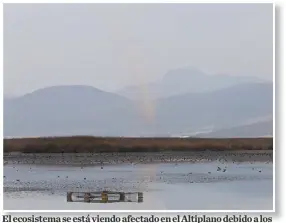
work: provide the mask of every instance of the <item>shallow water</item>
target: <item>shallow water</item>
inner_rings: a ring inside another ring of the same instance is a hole
[[[4,166],[4,210],[11,210],[68,210],[72,209],[79,210],[122,209],[129,210],[133,209],[158,210],[227,210],[273,210],[273,164],[261,162],[247,163],[240,163],[211,161],[202,163],[179,163],[133,164],[112,165],[106,166],[102,169],[98,166],[78,166],[22,164],[8,164]],[[139,191],[144,193],[144,203],[111,203],[106,204],[66,202],[66,191],[80,191],[84,192],[105,190],[128,192],[135,192]],[[218,166],[221,170],[217,171]]]

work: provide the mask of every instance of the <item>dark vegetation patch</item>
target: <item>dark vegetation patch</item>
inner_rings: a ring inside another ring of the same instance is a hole
[[[133,138],[111,137],[101,137],[79,136],[73,136],[69,137],[57,137],[35,138],[24,138],[4,139],[4,152],[8,153],[11,152],[36,153],[93,153],[124,152],[152,152],[175,151],[228,151],[251,150],[273,150],[273,138],[226,138],[222,139],[200,138]]]

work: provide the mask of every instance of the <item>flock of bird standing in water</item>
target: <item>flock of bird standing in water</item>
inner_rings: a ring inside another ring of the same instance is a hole
[[[82,179],[78,179],[84,183],[88,181],[88,178],[84,174],[84,170],[86,166],[101,166],[95,171],[104,171],[105,165],[122,164],[136,166],[137,164],[160,163],[170,163],[175,167],[183,163],[189,162],[190,163],[205,162],[218,161],[219,166],[213,172],[209,171],[203,174],[210,175],[215,172],[219,172],[223,173],[227,172],[227,165],[222,165],[230,162],[239,164],[239,161],[246,161],[253,162],[253,154],[243,153],[239,153],[237,154],[233,153],[224,157],[218,154],[214,153],[210,156],[205,153],[198,153],[187,156],[189,155],[183,154],[179,155],[165,154],[123,154],[88,154],[80,155],[70,154],[66,156],[65,154],[59,155],[46,154],[44,155],[31,155],[22,157],[17,160],[16,157],[4,162],[4,164],[11,164],[17,173],[21,167],[16,164],[31,164],[28,171],[32,173],[34,168],[32,164],[48,164],[60,165],[64,164],[71,165],[78,165],[79,171],[82,170]],[[271,154],[261,154],[257,156],[262,156],[266,157],[265,163],[269,163]],[[68,180],[69,176],[56,175],[55,178]],[[164,173],[162,170],[161,172],[157,173],[157,180],[161,180]],[[191,172],[187,174],[190,183],[193,183],[190,177],[193,173]],[[261,169],[252,168],[252,170],[261,173]],[[16,184],[21,183],[21,179],[16,179]],[[116,178],[112,178],[112,182],[115,182]],[[78,188],[83,187],[83,185],[75,187]],[[7,179],[6,174],[3,179]]]

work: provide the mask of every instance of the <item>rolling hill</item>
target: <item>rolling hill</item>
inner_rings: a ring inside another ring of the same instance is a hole
[[[190,93],[163,98],[152,101],[134,101],[113,93],[106,92],[89,86],[55,86],[42,89],[20,97],[4,100],[4,136],[45,136],[86,135],[109,136],[169,136],[173,134],[186,134],[189,132],[198,131],[208,126],[213,126],[213,131],[240,125],[243,123],[256,118],[272,115],[273,93],[273,83],[249,83],[247,84],[240,84],[227,88],[201,93]]]

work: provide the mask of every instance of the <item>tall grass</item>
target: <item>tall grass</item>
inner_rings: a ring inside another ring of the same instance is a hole
[[[35,138],[4,139],[4,152],[44,153],[59,153],[63,152],[68,153],[76,153],[89,152],[93,153],[108,152],[148,152],[171,151],[192,151],[215,150],[273,150],[273,138],[231,138],[217,139],[195,138],[131,138],[109,137],[72,136],[70,137],[57,137]]]

